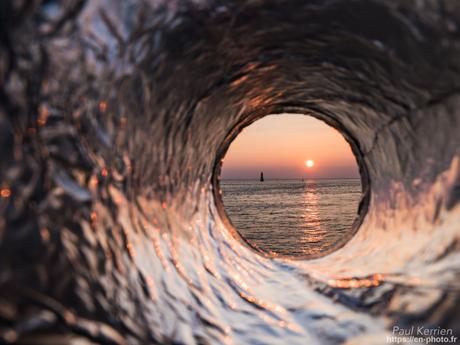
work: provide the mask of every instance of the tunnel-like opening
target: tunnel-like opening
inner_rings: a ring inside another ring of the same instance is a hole
[[[216,156],[214,164],[212,179],[213,195],[215,204],[219,215],[226,227],[236,239],[261,255],[273,258],[278,257],[301,260],[310,259],[314,259],[325,256],[340,249],[357,233],[368,211],[370,196],[370,183],[368,171],[361,152],[356,140],[341,123],[331,116],[328,116],[306,109],[285,106],[287,107],[280,107],[278,111],[260,112],[255,112],[249,115],[235,126],[226,136],[222,142]],[[241,132],[245,128],[267,116],[272,115],[278,115],[282,116],[282,114],[292,114],[310,116],[323,122],[338,131],[349,145],[358,165],[360,181],[361,181],[361,195],[355,219],[352,224],[350,229],[342,235],[340,239],[330,246],[317,252],[306,253],[299,255],[280,255],[274,252],[265,250],[256,245],[252,242],[247,240],[243,234],[234,225],[225,209],[222,197],[221,175],[223,164],[223,160],[231,145]]]
[[[0,339],[27,342],[53,329],[72,332],[96,342],[128,343],[280,343],[367,343],[383,339],[392,326],[437,325],[458,329],[459,176],[460,88],[459,1],[281,1],[200,1],[177,7],[173,1],[112,1],[62,1],[62,10],[41,9],[40,2],[2,2],[0,73],[0,128],[2,145],[0,243],[2,291]],[[219,193],[220,162],[242,128],[267,115],[285,113],[313,115],[337,129],[348,141],[359,166],[364,193],[352,231],[329,251],[282,265],[243,248],[227,232],[245,243],[227,217]]]

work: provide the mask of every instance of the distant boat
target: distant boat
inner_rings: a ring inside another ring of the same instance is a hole
[[[260,182],[264,182],[264,179],[263,172],[261,172],[260,177]]]

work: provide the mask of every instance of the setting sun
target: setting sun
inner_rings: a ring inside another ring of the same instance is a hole
[[[290,114],[270,115],[255,122],[243,130],[231,144],[225,158],[222,170],[222,179],[259,179],[262,171],[265,179],[275,178],[290,179],[295,179],[308,173],[308,178],[359,178],[359,172],[356,164],[356,160],[347,142],[338,131],[319,120],[310,116]]]

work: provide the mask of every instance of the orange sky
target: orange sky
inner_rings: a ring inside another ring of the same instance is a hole
[[[232,143],[224,159],[221,178],[230,179],[258,178],[262,170],[266,178],[357,178],[359,174],[356,161],[349,145],[338,131],[322,122],[310,116],[287,114],[266,116],[244,129]],[[308,169],[305,165],[306,159],[312,159],[315,163],[314,167]]]

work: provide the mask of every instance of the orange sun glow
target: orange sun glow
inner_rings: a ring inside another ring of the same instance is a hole
[[[312,168],[313,167],[315,163],[314,161],[309,159],[309,160],[306,161],[305,164],[308,168]]]

